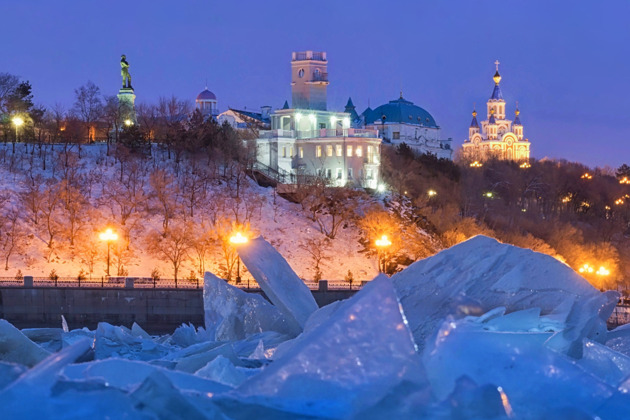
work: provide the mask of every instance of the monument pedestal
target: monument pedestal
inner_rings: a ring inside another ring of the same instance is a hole
[[[137,124],[137,120],[135,110],[135,100],[136,96],[134,92],[133,88],[121,88],[117,96],[119,102],[121,114],[121,119],[123,123],[128,120],[132,121],[133,124]]]

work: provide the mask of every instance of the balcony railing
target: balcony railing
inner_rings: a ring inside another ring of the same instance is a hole
[[[350,137],[353,138],[378,138],[378,134],[377,130],[348,128],[339,128],[335,129],[321,129],[301,131],[287,130],[278,130],[260,131],[260,138],[268,139],[280,137],[285,137],[301,139],[316,138]]]
[[[315,82],[328,82],[328,73],[315,73],[314,72],[312,81]]]
[[[317,52],[309,51],[307,52],[296,52],[295,55],[295,60],[309,60],[326,61],[325,53],[321,52]]]

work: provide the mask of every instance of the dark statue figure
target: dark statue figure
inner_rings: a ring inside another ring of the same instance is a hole
[[[129,73],[129,65],[127,61],[126,60],[126,56],[122,54],[120,63],[121,65],[121,70],[122,82],[123,88],[127,88],[132,89],[131,82],[131,77]]]

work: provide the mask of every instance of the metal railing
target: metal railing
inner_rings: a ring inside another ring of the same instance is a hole
[[[153,288],[182,289],[201,288],[203,285],[203,279],[181,279],[140,277],[93,277],[89,278],[67,277],[59,277],[55,278],[45,277],[34,277],[24,276],[23,280],[9,277],[0,277],[0,287],[44,287],[61,288],[70,287],[93,288]]]
[[[302,139],[315,138],[329,138],[340,137],[363,138],[378,138],[378,133],[376,130],[366,129],[344,128],[335,128],[331,129],[325,129],[303,130],[298,131],[281,129],[264,131],[259,132],[260,138],[269,139],[281,137]]]
[[[259,162],[255,162],[253,165],[253,170],[257,171],[270,178],[282,184],[291,184],[295,182],[294,175],[287,171],[280,168],[272,168]]]
[[[76,277],[60,277],[53,279],[46,277],[31,277],[32,281],[29,280],[29,276],[25,276],[23,280],[10,277],[0,277],[0,287],[13,287],[20,288],[25,287],[48,288],[101,288],[105,289],[120,288],[148,288],[171,289],[203,289],[203,279],[177,279],[142,277],[105,277],[80,279]],[[351,284],[345,281],[324,281],[318,282],[306,280],[304,282],[310,290],[328,291],[359,290],[365,282],[356,281]],[[241,289],[254,290],[260,290],[258,284],[254,281],[244,281],[235,285],[233,281],[228,283]]]

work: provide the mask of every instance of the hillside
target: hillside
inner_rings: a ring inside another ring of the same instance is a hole
[[[205,269],[232,280],[236,277],[235,255],[225,238],[237,226],[249,226],[249,237],[261,235],[278,249],[301,278],[313,280],[315,273],[312,251],[321,252],[321,278],[340,281],[351,271],[355,282],[372,279],[378,273],[377,256],[372,252],[360,252],[364,247],[355,214],[361,214],[368,207],[382,207],[377,200],[364,194],[352,199],[353,216],[341,222],[333,239],[327,239],[313,217],[313,212],[276,195],[273,188],[263,188],[244,175],[237,163],[223,163],[205,156],[170,156],[167,150],[155,146],[149,155],[139,155],[112,148],[108,156],[105,144],[83,146],[18,145],[2,144],[0,148],[0,162],[2,213],[0,228],[3,233],[0,249],[3,264],[1,277],[15,277],[18,270],[24,275],[48,277],[52,269],[61,277],[76,277],[82,270],[87,277],[101,278],[106,272],[107,245],[98,239],[99,233],[110,227],[119,234],[119,240],[112,244],[110,274],[149,277],[156,268],[162,278],[173,278],[174,266],[162,249],[176,246],[178,234],[186,242],[178,271],[178,278],[199,277]],[[321,214],[320,221],[325,224],[331,223]],[[249,274],[241,273],[245,281]]]

